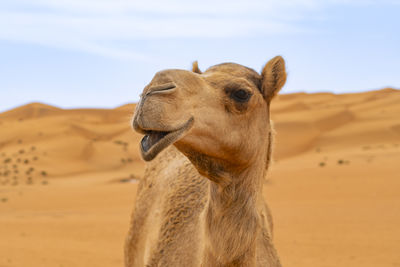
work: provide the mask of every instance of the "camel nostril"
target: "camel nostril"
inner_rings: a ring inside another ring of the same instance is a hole
[[[156,93],[167,93],[167,91],[170,91],[176,88],[176,84],[172,82],[170,82],[168,83],[151,87],[146,95],[148,95]]]
[[[176,88],[176,85],[174,84],[169,84],[159,89],[159,91],[164,90],[170,90]]]

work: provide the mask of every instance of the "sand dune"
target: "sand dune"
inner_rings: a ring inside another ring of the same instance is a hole
[[[272,107],[272,116],[276,127],[275,160],[264,190],[275,219],[275,241],[284,266],[400,266],[400,193],[400,91],[387,88],[379,91],[338,95],[327,93],[309,94],[301,93],[278,96]],[[123,242],[128,226],[138,180],[143,174],[144,164],[138,153],[138,144],[141,136],[131,130],[130,121],[135,105],[129,104],[113,109],[82,109],[66,110],[39,103],[31,103],[0,114],[0,266],[122,266]]]

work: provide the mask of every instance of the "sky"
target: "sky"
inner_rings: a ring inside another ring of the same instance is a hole
[[[138,101],[141,91],[157,71],[171,68],[190,69],[193,61],[198,60],[200,69],[204,70],[213,65],[225,62],[235,62],[260,71],[267,61],[277,55],[283,56],[287,63],[288,79],[282,93],[305,92],[323,92],[346,93],[378,89],[386,87],[400,88],[400,0],[231,0],[227,1],[207,0],[198,1],[182,0],[148,0],[144,1],[124,0],[0,0],[0,112],[31,102],[41,102],[64,108],[91,107],[110,108]]]

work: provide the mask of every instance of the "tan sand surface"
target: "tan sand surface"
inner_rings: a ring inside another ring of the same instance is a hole
[[[389,88],[377,91],[338,95],[328,93],[279,95],[271,107],[276,130],[275,157],[264,191],[274,217],[274,239],[284,266],[400,266],[400,91]],[[85,109],[65,110],[38,103],[32,103],[0,114],[0,266],[44,266],[123,266],[123,244],[135,198],[138,180],[143,174],[144,164],[138,152],[138,143],[141,136],[131,131],[130,121],[134,108],[132,104],[113,109]]]

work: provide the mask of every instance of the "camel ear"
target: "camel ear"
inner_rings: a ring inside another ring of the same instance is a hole
[[[194,61],[192,64],[192,71],[199,74],[203,74],[202,73],[198,66],[198,61]]]
[[[262,71],[262,82],[261,89],[263,93],[265,99],[268,103],[276,95],[286,82],[286,78],[285,63],[284,59],[280,56],[276,56],[267,63],[264,67]]]

